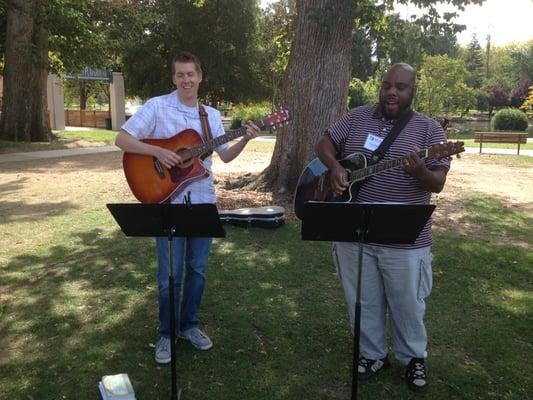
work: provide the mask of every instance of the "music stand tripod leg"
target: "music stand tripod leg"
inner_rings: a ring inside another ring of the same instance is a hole
[[[175,310],[175,301],[174,280],[173,265],[174,267],[173,254],[173,237],[175,232],[175,228],[170,228],[168,232],[168,269],[169,291],[169,302],[170,322],[171,360],[171,400],[181,400],[181,389],[178,390],[177,385],[176,360],[176,337],[175,333],[176,329]]]

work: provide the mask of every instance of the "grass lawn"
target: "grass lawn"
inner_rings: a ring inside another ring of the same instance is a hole
[[[97,399],[97,384],[102,375],[128,372],[138,399],[162,399],[170,397],[170,368],[157,366],[153,358],[157,321],[154,240],[149,238],[126,238],[105,207],[105,203],[131,201],[130,195],[117,182],[123,181],[118,157],[114,171],[92,162],[72,161],[73,174],[64,175],[59,185],[67,194],[55,197],[36,180],[36,189],[28,188],[16,169],[0,172],[0,219],[2,226],[0,246],[0,398],[12,400],[43,399]],[[282,228],[271,230],[227,226],[227,238],[215,239],[208,274],[208,282],[200,315],[202,326],[214,341],[214,348],[204,353],[193,349],[190,344],[179,340],[177,362],[178,384],[190,400],[350,399],[352,343],[342,290],[332,264],[329,243],[300,241],[300,222],[290,220]],[[532,249],[533,221],[529,207],[516,208],[495,191],[490,196],[473,189],[458,193],[457,205],[463,212],[456,224],[446,224],[435,233],[433,291],[426,304],[431,387],[427,399],[529,399],[533,390],[533,253]],[[413,399],[421,397],[407,390],[401,376],[404,370],[395,362],[375,380],[359,385],[361,399]],[[524,168],[533,168],[532,157],[472,157],[488,168],[495,159],[498,169]],[[54,165],[34,164],[32,172],[54,173]],[[91,168],[97,178],[85,182],[83,172]]]
[[[46,150],[52,150],[63,149],[76,146],[81,141],[85,142],[84,145],[89,146],[110,145],[114,144],[117,132],[108,130],[94,129],[89,130],[54,131],[55,138],[50,142],[34,142],[30,143],[24,142],[16,142],[0,140],[0,153],[7,153]]]

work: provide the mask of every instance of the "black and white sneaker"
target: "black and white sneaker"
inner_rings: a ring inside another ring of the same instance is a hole
[[[428,382],[427,373],[424,360],[423,358],[412,358],[407,366],[405,375],[407,386],[412,390],[416,392],[422,392],[428,389]]]
[[[374,376],[383,369],[389,367],[389,362],[387,357],[380,359],[374,360],[361,357],[358,363],[358,380],[366,380]]]

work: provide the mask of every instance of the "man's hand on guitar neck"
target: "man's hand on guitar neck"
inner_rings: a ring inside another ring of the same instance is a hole
[[[245,125],[246,129],[246,133],[243,138],[246,142],[259,136],[260,132],[260,130],[252,121],[248,121]]]
[[[430,192],[439,193],[443,188],[446,180],[447,170],[441,167],[432,170],[428,169],[424,161],[419,157],[418,153],[421,149],[415,146],[413,152],[407,154],[402,161],[402,166],[407,173],[417,179],[422,187]]]
[[[250,140],[258,136],[260,132],[260,130],[254,123],[249,121],[244,126],[246,130],[241,140],[236,143],[224,151],[219,153],[219,157],[223,162],[227,163],[231,161],[237,157],[242,151],[248,142]]]

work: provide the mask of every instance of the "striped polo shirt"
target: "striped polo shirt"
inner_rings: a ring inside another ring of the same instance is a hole
[[[383,139],[391,130],[396,120],[388,120],[382,116],[379,104],[360,106],[351,110],[327,129],[326,133],[336,146],[338,154],[343,158],[355,152],[362,153],[369,159],[373,151],[364,147],[370,134]],[[405,172],[403,168],[399,166],[366,179],[358,194],[357,202],[382,203],[430,204],[431,193],[421,188],[416,179]],[[424,150],[436,144],[446,142],[444,131],[438,122],[418,112],[414,112],[413,116],[391,145],[381,161],[393,160],[404,157],[408,153],[413,151],[415,145]],[[397,248],[422,248],[432,244],[430,219],[413,245],[386,244],[382,246]],[[449,169],[450,161],[446,159],[426,159],[425,163],[429,169],[439,166]]]

